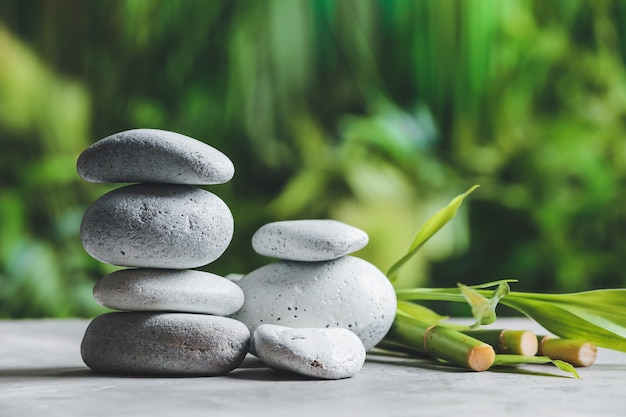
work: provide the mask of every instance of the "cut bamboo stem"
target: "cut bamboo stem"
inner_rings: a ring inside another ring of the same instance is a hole
[[[556,359],[565,361],[575,366],[582,367],[586,367],[592,365],[595,361],[597,354],[597,347],[591,342],[568,339],[564,339],[551,336],[538,336],[539,348],[539,354],[544,355],[552,359]]]
[[[442,325],[433,325],[402,315],[397,315],[387,338],[393,343],[428,355],[474,371],[485,371],[493,365],[495,358],[495,352],[492,346],[465,334]]]
[[[462,333],[482,341],[492,346],[497,354],[509,354],[529,356],[533,356],[537,354],[538,350],[538,339],[534,332],[527,330],[488,329],[476,329],[474,330],[462,330]]]
[[[423,351],[414,349],[398,343],[396,343],[385,338],[374,347],[379,350],[391,352],[396,354],[407,355],[413,357],[422,357],[427,358],[428,356]]]

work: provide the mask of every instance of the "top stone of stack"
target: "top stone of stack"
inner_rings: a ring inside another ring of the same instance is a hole
[[[271,222],[263,226],[256,231],[252,238],[252,247],[258,254],[279,259],[306,262],[330,261],[360,250],[368,244],[368,235],[362,230],[339,221],[327,219],[306,219]]]
[[[228,182],[234,176],[234,165],[228,157],[216,149],[200,141],[178,133],[154,129],[135,129],[114,134],[98,141],[85,150],[79,157],[77,163],[78,174],[86,181],[97,183],[120,183],[137,182],[200,185],[222,184]]]

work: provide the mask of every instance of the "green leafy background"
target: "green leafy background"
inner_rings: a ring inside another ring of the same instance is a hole
[[[147,0],[0,0],[0,317],[91,316],[101,311],[90,296],[95,281],[115,268],[90,259],[81,247],[78,231],[84,209],[102,194],[116,187],[83,183],[74,171],[78,154],[96,140],[123,130],[140,127],[162,128],[189,135],[222,150],[234,161],[237,172],[230,184],[209,187],[230,205],[237,226],[233,242],[222,258],[202,269],[220,274],[244,273],[271,261],[253,253],[249,240],[256,229],[268,221],[301,218],[336,218],[364,229],[370,236],[370,244],[357,254],[385,270],[407,250],[420,224],[452,198],[476,183],[482,186],[466,200],[457,217],[404,266],[397,287],[469,285],[504,278],[517,278],[516,291],[564,292],[626,286],[626,2],[597,0],[369,0],[169,1]]]

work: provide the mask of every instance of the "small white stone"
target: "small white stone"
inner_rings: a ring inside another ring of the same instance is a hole
[[[228,207],[218,196],[202,189],[188,185],[158,184],[136,184],[117,189],[102,196],[87,209],[82,221],[80,233],[84,248],[91,256],[103,262],[121,266],[148,268],[164,268],[181,269],[201,267],[214,261],[220,257],[229,245],[234,232],[233,216]]]
[[[116,183],[139,182],[202,185],[219,184],[229,181],[234,176],[234,167],[232,161],[223,153],[207,144],[184,135],[168,131],[153,129],[135,129],[114,134],[98,141],[85,150],[79,157],[77,164],[77,172],[84,180],[97,183]]]
[[[350,330],[360,338],[367,351],[380,342],[389,330],[395,316],[397,302],[394,289],[386,276],[372,264],[362,259],[350,256],[345,256],[335,260],[326,262],[305,262],[283,261],[266,265],[247,274],[237,283],[244,291],[244,305],[232,317],[246,324],[252,333],[261,324],[274,324],[297,328],[312,328],[341,327]]]
[[[253,336],[253,341],[258,357],[267,365],[275,369],[290,371],[309,376],[326,379],[338,379],[352,377],[361,369],[366,357],[365,350],[360,340],[354,333],[342,328],[290,328],[276,325],[266,324],[257,327]]]
[[[224,316],[234,313],[242,306],[244,298],[242,289],[231,281],[217,275],[206,272],[192,270],[146,269],[141,268],[116,271],[104,277],[95,285],[93,293],[95,299],[99,304],[113,309],[133,311],[171,311],[217,315]]]
[[[368,235],[363,231],[340,221],[320,219],[281,221],[267,224],[258,229],[252,238],[252,247],[259,254],[279,259],[301,261],[323,261],[332,260],[354,252],[366,246],[368,242]]]

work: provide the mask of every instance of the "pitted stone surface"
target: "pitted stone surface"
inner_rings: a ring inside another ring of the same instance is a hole
[[[250,335],[246,326],[235,320],[223,317],[199,314],[168,313],[117,312],[98,316],[90,323],[84,335],[81,346],[81,355],[86,365],[96,371],[106,373],[167,375],[218,375],[227,373],[240,365],[248,351]]]
[[[297,220],[273,222],[265,225],[258,229],[252,238],[253,250],[262,255],[285,260],[306,261],[323,261],[332,260],[354,252],[366,246],[368,242],[368,235],[363,231],[340,221],[321,219],[312,219],[308,220]]]
[[[352,377],[362,368],[366,357],[366,352],[358,336],[346,329],[340,328],[291,328],[269,324],[265,324],[257,327],[253,335],[254,344],[258,357],[267,365],[275,369],[290,371],[309,376],[326,379],[339,379]]]
[[[243,305],[243,293],[239,286],[227,279],[217,275],[206,272],[191,270],[149,269],[140,268],[116,271],[104,277],[95,285],[93,293],[95,299],[99,304],[113,309],[133,311],[171,311],[197,313],[225,316],[235,312]]]
[[[184,135],[168,131],[153,129],[135,129],[114,134],[94,143],[81,154],[77,162],[77,171],[84,180],[97,183],[116,183],[139,182],[206,185],[226,183],[234,176],[234,167],[232,161],[220,151],[202,142]]]
[[[274,324],[297,328],[310,327],[314,328],[341,327],[352,331],[360,338],[366,350],[372,348],[386,335],[394,319],[396,307],[396,298],[394,290],[386,276],[372,264],[356,257],[346,256],[327,262],[305,262],[283,261],[267,265],[251,272],[237,282],[244,292],[244,305],[232,317],[245,323],[252,332],[261,324]]]
[[[80,230],[83,246],[90,255],[103,262],[123,266],[151,268],[173,268],[177,269],[194,268],[209,264],[221,256],[228,246],[233,236],[234,224],[232,215],[226,204],[217,196],[207,191],[188,185],[136,184],[117,189],[101,197],[90,206],[84,215]]]

